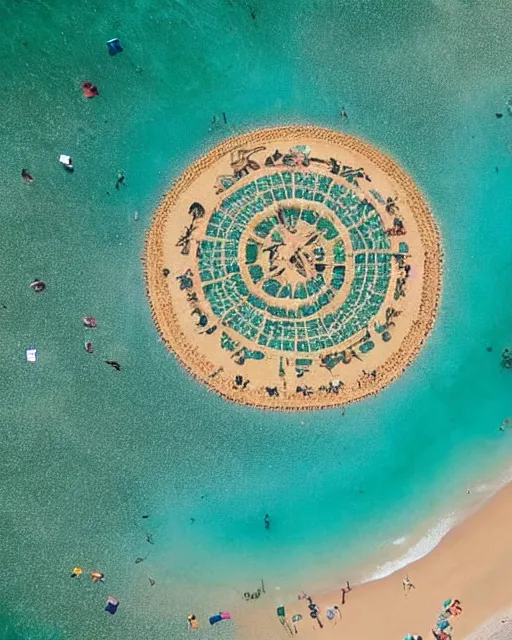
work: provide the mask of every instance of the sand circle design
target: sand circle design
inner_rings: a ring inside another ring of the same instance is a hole
[[[434,322],[441,286],[441,249],[437,225],[420,191],[396,162],[359,138],[316,127],[286,127],[260,130],[223,141],[187,169],[165,197],[155,215],[147,237],[144,260],[147,289],[155,323],[166,346],[176,354],[187,370],[222,396],[238,403],[265,408],[297,410],[343,405],[376,393],[397,378],[418,354]]]

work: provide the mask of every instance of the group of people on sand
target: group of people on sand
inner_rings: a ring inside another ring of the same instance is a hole
[[[450,623],[450,617],[457,617],[462,614],[462,607],[459,599],[449,599],[443,603],[443,608],[439,615],[435,626],[432,630],[432,634],[436,640],[451,640],[452,627]]]
[[[314,603],[312,598],[303,591],[298,594],[297,598],[299,601],[303,600],[307,600],[308,604],[309,615],[312,620],[317,623],[322,630],[324,626],[320,617],[320,607],[315,603]],[[339,605],[335,604],[325,609],[325,615],[328,620],[336,624],[337,620],[342,618],[341,611]],[[346,596],[352,589],[348,580],[346,586],[341,588],[341,605],[344,605],[346,600]]]
[[[440,612],[435,626],[431,630],[433,635],[436,640],[452,640],[452,628],[450,618],[457,617],[462,614],[462,608],[460,600],[456,599],[448,599],[443,604],[442,611]],[[405,593],[407,596],[415,586],[407,574],[402,581],[402,585]],[[421,640],[421,636],[409,635],[403,640]]]

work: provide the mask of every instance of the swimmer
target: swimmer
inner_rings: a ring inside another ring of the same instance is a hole
[[[43,292],[46,287],[46,284],[42,281],[37,279],[28,286],[32,289],[37,293]]]
[[[83,97],[88,98],[93,98],[99,95],[99,91],[98,91],[97,87],[90,82],[85,82],[81,84],[81,86],[83,93]]]
[[[192,614],[188,616],[187,620],[188,624],[188,628],[191,630],[197,630],[198,628],[198,623],[195,615],[193,614]]]
[[[509,418],[505,418],[502,424],[499,428],[500,431],[505,431],[505,429],[510,428],[511,424],[511,419]]]
[[[89,328],[95,328],[97,325],[95,318],[91,316],[84,316],[83,319],[83,325]]]
[[[93,353],[93,344],[90,342],[85,342],[85,349],[87,353]]]
[[[119,190],[120,185],[123,185],[125,180],[125,177],[122,171],[118,171],[118,177],[115,186],[116,189]]]
[[[77,567],[75,567],[71,575],[72,578],[79,577],[83,572],[81,568]]]
[[[154,544],[153,536],[150,534],[146,534],[146,541],[151,544]]]
[[[116,371],[120,371],[121,368],[119,363],[116,361],[111,361],[109,360],[104,362],[107,364],[113,367]]]
[[[21,175],[25,182],[29,184],[30,183],[34,181],[34,180],[33,176],[29,173],[27,169],[22,169],[21,174]]]
[[[104,574],[101,572],[95,571],[91,571],[90,573],[92,580],[94,583],[99,582],[104,582]]]
[[[264,521],[265,529],[267,529],[267,531],[270,527],[270,519],[268,514],[265,514]]]
[[[148,579],[150,584],[150,586],[154,586],[156,583],[157,582],[153,579],[149,577]]]
[[[348,119],[348,115],[344,107],[342,107],[340,111],[340,117],[342,117],[344,119]]]

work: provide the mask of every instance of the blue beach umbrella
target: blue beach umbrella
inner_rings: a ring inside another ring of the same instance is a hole
[[[446,620],[442,620],[437,623],[437,627],[441,630],[443,630],[450,626],[450,623]]]

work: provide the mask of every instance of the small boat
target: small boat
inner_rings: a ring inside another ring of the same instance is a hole
[[[87,341],[85,343],[85,349],[87,353],[93,353],[93,345],[91,342]]]

